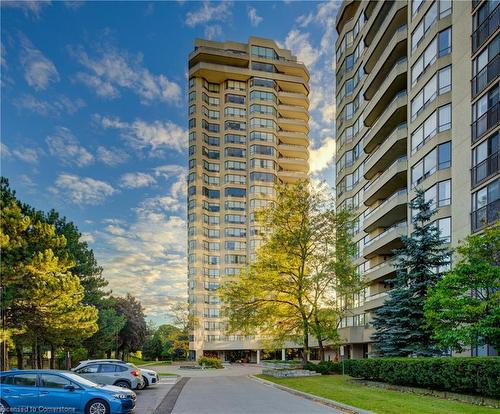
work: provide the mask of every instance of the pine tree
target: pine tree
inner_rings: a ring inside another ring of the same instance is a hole
[[[373,325],[376,331],[372,337],[377,355],[386,357],[429,356],[441,354],[442,350],[438,347],[432,337],[432,332],[425,327],[424,308],[425,301],[429,290],[436,285],[441,276],[438,270],[449,263],[450,250],[444,247],[440,235],[440,230],[430,221],[436,210],[431,210],[431,201],[425,202],[423,191],[418,190],[416,198],[409,203],[414,214],[412,219],[413,231],[411,235],[402,237],[404,247],[396,252],[396,277],[388,282],[392,289],[384,305],[376,311],[373,320]]]

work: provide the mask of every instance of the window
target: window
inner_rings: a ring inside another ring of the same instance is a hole
[[[256,46],[252,45],[251,48],[251,52],[252,56],[260,57],[261,58],[277,60],[279,58],[276,52],[271,48],[260,46]]]
[[[203,163],[203,168],[208,171],[213,172],[218,172],[220,169],[220,165],[217,163],[211,163],[207,161],[204,160]]]
[[[246,222],[246,218],[244,215],[226,214],[225,217],[225,221],[226,223],[237,224],[245,224]]]
[[[220,230],[216,229],[204,228],[204,236],[205,236],[209,238],[219,238],[220,236]]]
[[[246,151],[245,149],[230,147],[226,147],[224,150],[225,157],[245,157],[246,155]]]
[[[190,106],[189,107],[189,115],[191,115],[195,113],[196,111],[196,105],[192,105]]]
[[[246,109],[242,108],[232,107],[227,107],[224,109],[224,113],[227,118],[229,116],[234,117],[246,117]]]
[[[272,73],[276,72],[276,69],[274,65],[269,63],[256,62],[252,62],[251,68],[254,70],[263,71]]]
[[[246,205],[246,203],[241,201],[226,201],[225,204],[225,208],[226,210],[237,211],[245,211]]]
[[[420,149],[427,141],[438,133],[451,129],[451,104],[447,104],[439,108],[430,115],[412,134],[411,140],[412,142],[412,153],[413,153]]]
[[[224,181],[227,185],[227,183],[246,184],[246,176],[233,174],[226,174],[224,178]]]
[[[225,249],[228,250],[245,250],[246,248],[246,242],[242,241],[226,241],[225,244]]]
[[[231,129],[234,130],[246,130],[246,122],[227,121],[226,120],[224,124],[225,126],[225,130]]]
[[[434,225],[439,229],[440,233],[440,237],[442,241],[446,243],[450,243],[451,241],[451,217],[447,217],[440,219],[436,220]]]
[[[196,194],[196,187],[194,186],[192,186],[188,188],[188,196],[192,196]]]
[[[227,80],[225,84],[226,89],[228,89],[240,91],[245,91],[246,89],[246,82],[242,81],[231,80]]]
[[[250,126],[253,128],[267,128],[275,130],[277,130],[277,125],[275,121],[271,119],[263,118],[251,118],[250,122]]]
[[[97,373],[99,369],[99,365],[97,364],[91,364],[93,365],[88,365],[83,367],[76,371],[77,374],[92,374]]]
[[[220,276],[220,274],[219,269],[204,268],[204,272],[203,270],[204,276],[211,278],[215,278]]]
[[[210,150],[203,146],[202,151],[203,156],[210,158],[208,159],[218,160],[220,157],[220,153],[218,150],[214,150],[210,149]]]
[[[275,161],[267,159],[263,159],[253,158],[250,161],[250,167],[253,169],[257,168],[264,169],[268,169],[275,170],[277,169],[277,165]]]
[[[451,13],[451,0],[436,0],[428,10],[425,15],[420,22],[413,32],[411,41],[412,47],[412,51],[413,53],[423,39],[426,33],[433,27],[437,20],[443,18]]]
[[[226,93],[225,98],[226,103],[232,103],[245,105],[245,96],[232,94],[227,94]]]
[[[250,152],[252,155],[259,154],[259,155],[274,156],[276,155],[276,149],[273,147],[262,145],[251,145],[250,148]]]
[[[220,180],[219,177],[215,176],[209,176],[205,174],[203,174],[203,181],[205,184],[212,185],[218,185],[220,184]]]
[[[246,229],[244,228],[237,228],[229,227],[225,229],[225,236],[228,237],[246,237]]]
[[[256,113],[276,116],[276,110],[273,106],[257,104],[252,104],[250,107],[250,113]]]
[[[204,255],[203,260],[203,261],[205,264],[214,265],[218,265],[220,262],[220,257],[215,255]]]
[[[220,104],[220,100],[218,97],[214,97],[210,96],[203,92],[202,97],[203,102],[211,106],[219,106]]]
[[[210,212],[219,212],[220,210],[220,204],[206,201],[203,201],[203,209]],[[208,197],[211,198],[219,198],[217,197]]]
[[[250,133],[250,141],[263,141],[272,143],[276,143],[276,137],[273,133],[258,131],[254,131]]]
[[[224,190],[225,197],[245,197],[246,195],[246,189],[229,187]]]
[[[194,102],[196,98],[196,93],[197,92],[193,91],[189,93],[189,99],[188,97],[189,102]]]
[[[273,196],[275,194],[274,189],[273,187],[263,186],[257,185],[253,185],[252,187],[251,185],[250,192],[252,194],[256,194]]]
[[[188,165],[190,170],[191,169],[192,169],[196,167],[196,159],[190,159]]]
[[[477,185],[488,177],[499,171],[499,161],[498,163],[500,145],[498,131],[473,149],[472,158],[473,169],[472,170],[473,185]]]
[[[411,109],[412,121],[414,121],[419,114],[432,102],[436,99],[437,96],[445,93],[451,91],[451,66],[447,66],[436,73],[427,83],[414,98],[411,102]]]
[[[250,100],[252,101],[257,100],[277,102],[277,99],[275,94],[271,92],[255,90],[255,91],[250,92]]]
[[[479,230],[485,226],[496,221],[500,212],[500,179],[496,179],[496,180],[487,185],[474,193],[472,197],[472,227],[473,231]]]
[[[250,175],[250,181],[259,181],[270,182],[274,182],[276,178],[274,174],[261,172],[251,172]]]
[[[426,155],[416,164],[412,168],[412,186],[414,187],[438,170],[451,167],[451,142],[447,142],[436,147]]]
[[[230,143],[235,144],[245,144],[246,142],[246,136],[233,134],[227,134],[224,136],[224,140],[226,144]]]
[[[202,128],[210,132],[219,132],[220,128],[219,124],[211,123],[210,123],[204,119],[202,121]]]
[[[204,78],[203,83],[203,87],[210,92],[213,92],[218,93],[220,90],[220,85],[215,83],[211,83],[207,81]]]
[[[253,199],[251,200],[250,201],[250,207],[253,209],[261,209],[266,208],[273,205],[273,203],[271,200]]]
[[[216,120],[220,118],[220,112],[215,110],[209,110],[207,107],[203,106],[202,108],[202,112],[204,116],[208,117],[210,119]]]
[[[225,263],[228,264],[245,264],[246,262],[246,255],[241,255],[227,254],[229,255],[225,255]]]
[[[436,36],[422,53],[411,68],[412,86],[414,86],[428,67],[434,63],[437,58],[451,53],[451,27],[441,32]]]
[[[427,189],[424,194],[424,198],[426,202],[431,202],[431,210],[449,205],[451,205],[451,180],[445,180],[441,181]],[[412,214],[413,218],[417,213],[416,209],[412,210]]]
[[[220,144],[220,140],[218,137],[208,136],[207,134],[203,134],[203,142],[208,145],[215,146],[219,146]]]
[[[190,128],[195,128],[196,126],[196,120],[195,118],[191,118],[188,123],[189,128],[192,129]]]
[[[228,170],[246,170],[246,162],[236,161],[225,161],[225,169]]]
[[[250,82],[250,86],[253,87],[266,87],[275,89],[276,87],[276,83],[274,80],[261,78],[252,78]]]
[[[205,214],[203,215],[204,223],[211,225],[216,225],[220,223],[220,221],[219,216],[212,216]]]

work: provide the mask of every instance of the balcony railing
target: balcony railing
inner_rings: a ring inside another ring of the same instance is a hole
[[[371,187],[375,184],[381,182],[381,180],[385,177],[387,172],[393,168],[393,166],[394,166],[401,162],[405,162],[407,161],[407,157],[408,156],[404,155],[394,161],[390,166],[386,168],[384,172],[376,178],[368,183],[364,188],[365,193]]]
[[[406,189],[402,189],[397,191],[391,195],[381,203],[381,204],[374,208],[369,210],[365,210],[368,212],[364,215],[365,220],[373,214],[381,209],[382,209],[391,201],[395,198],[401,195],[406,194],[407,194],[407,190]]]
[[[362,276],[384,267],[387,266],[392,266],[394,267],[396,263],[396,260],[392,259],[390,259],[364,270],[362,273]]]
[[[497,30],[500,24],[500,8],[498,5],[489,15],[481,25],[473,32],[472,37],[472,49],[473,53],[477,51],[482,45],[489,36]]]
[[[405,220],[400,222],[393,225],[385,230],[381,233],[375,236],[366,242],[364,245],[365,248],[388,234],[398,229],[399,229],[403,228],[407,226],[407,221]]]
[[[500,62],[500,56],[496,55],[471,81],[472,93],[473,98],[477,96],[480,93],[490,84],[497,78],[499,74]]]
[[[499,120],[500,107],[498,101],[493,107],[489,108],[487,112],[485,113],[472,123],[472,142],[474,143],[482,137],[486,133],[497,125]]]
[[[496,152],[472,168],[471,173],[472,177],[471,178],[473,187],[477,186],[491,176],[499,172],[499,156],[500,152]]]
[[[472,218],[471,216],[472,226],[472,231],[474,232],[479,230],[485,227],[494,222],[499,218],[500,212],[500,199],[498,199],[477,210],[472,212]]]

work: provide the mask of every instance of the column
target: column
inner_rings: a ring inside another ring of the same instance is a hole
[[[260,364],[260,349],[258,349],[257,352],[257,364]]]
[[[281,353],[281,357],[282,361],[285,361],[286,359],[286,349],[284,348],[282,348]]]

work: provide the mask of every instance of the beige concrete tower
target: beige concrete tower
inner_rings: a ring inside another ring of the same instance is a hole
[[[411,215],[407,202],[415,197],[417,187],[425,190],[427,199],[432,200],[437,211],[433,218],[441,230],[444,241],[456,245],[461,239],[492,221],[499,211],[498,168],[498,29],[499,25],[498,2],[437,0],[381,1],[351,1],[343,1],[337,17],[336,70],[336,137],[336,198],[338,208],[350,207],[355,210],[357,221],[354,236],[358,249],[355,261],[360,273],[370,284],[363,293],[352,299],[352,308],[342,322],[342,334],[349,358],[360,358],[370,356],[372,328],[370,322],[374,310],[383,304],[389,288],[384,282],[394,274],[393,250],[402,246],[401,236],[411,234]]]
[[[190,358],[198,358],[204,354],[217,356],[223,359],[258,359],[259,338],[226,335],[217,288],[225,277],[233,277],[252,259],[259,242],[259,230],[254,223],[254,211],[267,205],[274,197],[273,185],[275,181],[294,182],[306,178],[308,173],[309,117],[308,111],[309,75],[307,68],[287,50],[280,49],[274,41],[251,37],[247,44],[231,42],[195,41],[195,48],[189,57],[189,149],[188,202],[188,286],[190,312],[195,319],[195,327],[190,338]]]

